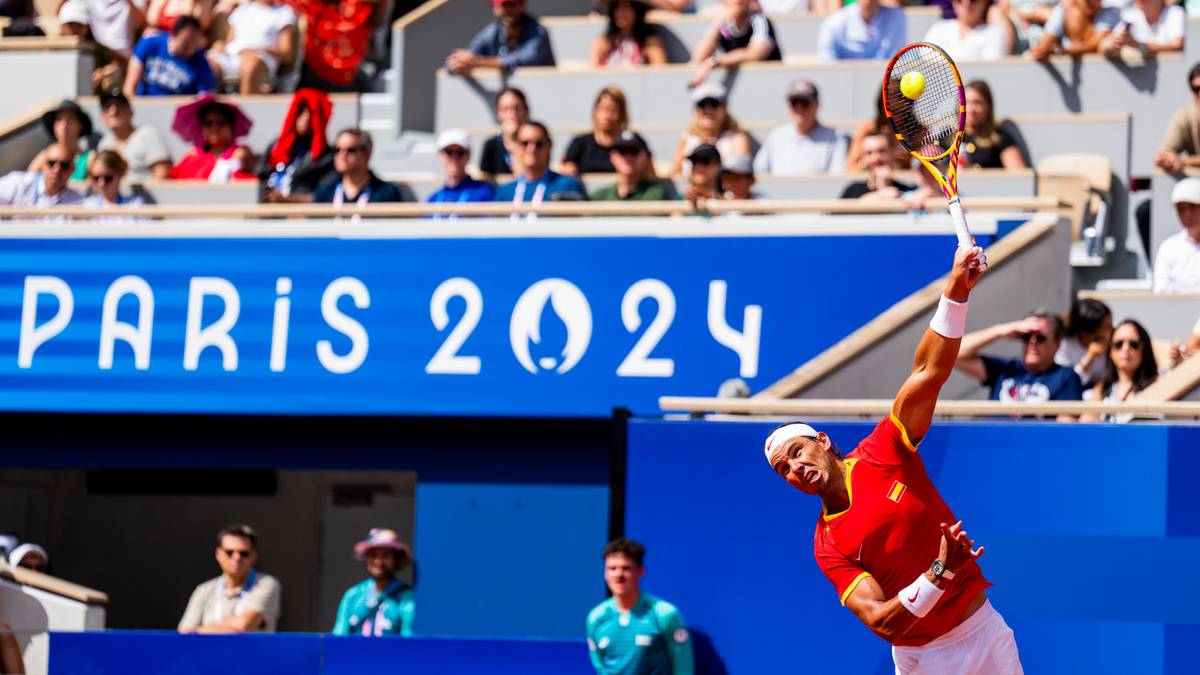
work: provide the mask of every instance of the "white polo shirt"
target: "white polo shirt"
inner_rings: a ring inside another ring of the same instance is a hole
[[[1160,244],[1154,261],[1153,278],[1153,292],[1158,293],[1200,293],[1200,243],[1192,240],[1185,229],[1166,239]]]
[[[82,195],[68,187],[56,195],[51,196],[46,193],[44,176],[40,173],[32,173],[24,171],[14,171],[0,178],[0,205],[25,206],[49,206],[79,204],[83,201]]]

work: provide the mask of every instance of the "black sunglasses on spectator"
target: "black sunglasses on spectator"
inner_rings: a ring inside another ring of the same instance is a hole
[[[248,557],[251,553],[251,551],[236,550],[226,549],[222,549],[223,553],[228,557],[233,557],[237,556],[244,557]]]
[[[1050,338],[1046,335],[1041,333],[1025,333],[1021,335],[1022,342],[1029,342],[1031,341],[1037,344],[1048,342]]]
[[[447,148],[442,151],[444,153],[449,157],[458,158],[467,156],[467,151],[463,149],[459,148],[455,148]]]
[[[709,97],[711,98],[705,98],[696,103],[696,107],[703,109],[706,108],[716,108],[721,106],[722,102],[718,99]]]
[[[90,177],[92,180],[98,183],[106,183],[115,180],[116,176],[112,174],[91,174]]]
[[[57,159],[47,159],[46,164],[49,169],[62,170],[73,167],[72,161]]]
[[[1127,346],[1135,350],[1140,350],[1142,346],[1141,340],[1113,340],[1113,349],[1119,350]]]
[[[362,150],[362,146],[354,145],[356,146],[340,147],[335,148],[335,154],[357,154]]]
[[[528,147],[532,146],[536,149],[541,149],[549,145],[545,139],[518,139],[517,143],[523,147]]]

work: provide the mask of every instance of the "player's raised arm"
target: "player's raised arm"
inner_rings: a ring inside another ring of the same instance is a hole
[[[975,247],[967,249],[961,247],[956,250],[954,263],[937,309],[916,350],[912,373],[899,390],[892,407],[892,413],[900,422],[914,446],[928,432],[940,390],[953,371],[965,326],[969,294],[980,278],[985,259],[981,248]]]

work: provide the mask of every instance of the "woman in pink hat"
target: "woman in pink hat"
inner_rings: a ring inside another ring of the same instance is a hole
[[[354,550],[356,559],[364,560],[370,578],[348,589],[340,602],[333,630],[334,635],[354,635],[370,637],[391,636],[411,636],[414,608],[412,587],[397,578],[397,574],[411,563],[412,558],[409,548],[393,530],[374,528],[369,533],[367,539],[355,545]]]
[[[234,104],[216,99],[209,93],[177,110],[172,126],[173,130],[184,139],[193,144],[192,148],[170,171],[169,178],[207,180],[211,183],[223,183],[235,180],[257,180],[253,171],[254,153],[236,141],[248,134],[253,122]]]

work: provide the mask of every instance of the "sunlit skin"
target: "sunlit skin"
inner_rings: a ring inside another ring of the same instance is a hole
[[[964,35],[985,22],[989,4],[986,0],[953,0],[952,5],[961,31]]]
[[[470,154],[469,149],[456,145],[450,145],[438,152],[445,178],[445,185],[451,188],[457,187],[467,176],[466,169]]]
[[[731,199],[752,199],[752,187],[756,182],[753,174],[744,174],[732,172],[726,172],[722,174],[721,182],[726,194],[725,197]]]
[[[1061,340],[1054,335],[1054,328],[1051,322],[1041,318],[1031,317],[1024,321],[1024,329],[1022,335],[1024,346],[1022,356],[1025,367],[1029,372],[1035,374],[1049,371],[1054,365],[1054,358]]]
[[[227,117],[219,113],[211,112],[205,112],[201,120],[202,132],[205,146],[211,154],[220,155],[234,143],[233,125]]]
[[[492,11],[497,20],[504,31],[510,43],[514,43],[519,37],[523,27],[523,17],[525,10],[525,0],[506,0],[498,4],[493,4]],[[476,67],[500,67],[500,61],[497,57],[479,56],[465,49],[455,49],[446,60],[447,68],[454,74],[466,74]]]
[[[119,200],[120,185],[123,175],[99,161],[93,161],[89,173],[89,181],[96,194],[102,195],[106,203],[116,205]]]
[[[603,145],[611,145],[612,140],[622,129],[623,121],[620,109],[610,96],[602,96],[595,107],[593,113],[596,141],[604,141]]]
[[[973,89],[967,89],[965,95],[966,102],[967,106],[965,120],[965,132],[969,134],[975,134],[992,116],[992,112],[985,97],[984,97],[977,91]]]
[[[44,571],[48,563],[45,557],[40,553],[36,551],[30,551],[23,556],[18,566],[24,568],[36,571]]]
[[[521,127],[516,136],[516,142],[524,169],[524,175],[529,182],[534,182],[541,179],[549,167],[551,145],[550,140],[544,132],[538,127],[528,124]]]
[[[846,484],[846,466],[826,434],[820,431],[815,438],[793,438],[774,449],[768,459],[773,469],[792,486],[804,493],[820,497],[826,514],[840,513],[851,507],[851,496]],[[890,411],[916,444],[929,430],[940,389],[952,372],[961,340],[944,337],[927,328],[916,350],[913,371],[896,396]],[[888,596],[874,577],[866,576],[845,599],[846,606],[873,632],[886,639],[893,639],[909,630],[917,619],[901,602],[897,595]],[[959,248],[943,296],[956,302],[966,302],[982,273],[980,255],[977,249]],[[950,571],[982,556],[983,547],[977,549],[960,522],[942,524],[938,557]],[[986,593],[980,592],[967,607],[962,620],[966,620],[986,602]],[[936,586],[945,587],[948,581],[926,571],[925,578]]]
[[[644,567],[625,555],[619,553],[606,556],[604,574],[605,582],[619,609],[626,611],[630,611],[641,596],[640,583],[645,573]]]
[[[67,146],[57,143],[51,145],[44,151],[45,167],[43,171],[46,194],[53,197],[59,194],[66,189],[69,179],[74,169],[75,152]]]
[[[617,176],[617,192],[622,198],[631,194],[646,175],[649,161],[649,154],[637,146],[616,146],[610,153],[610,158]]]

